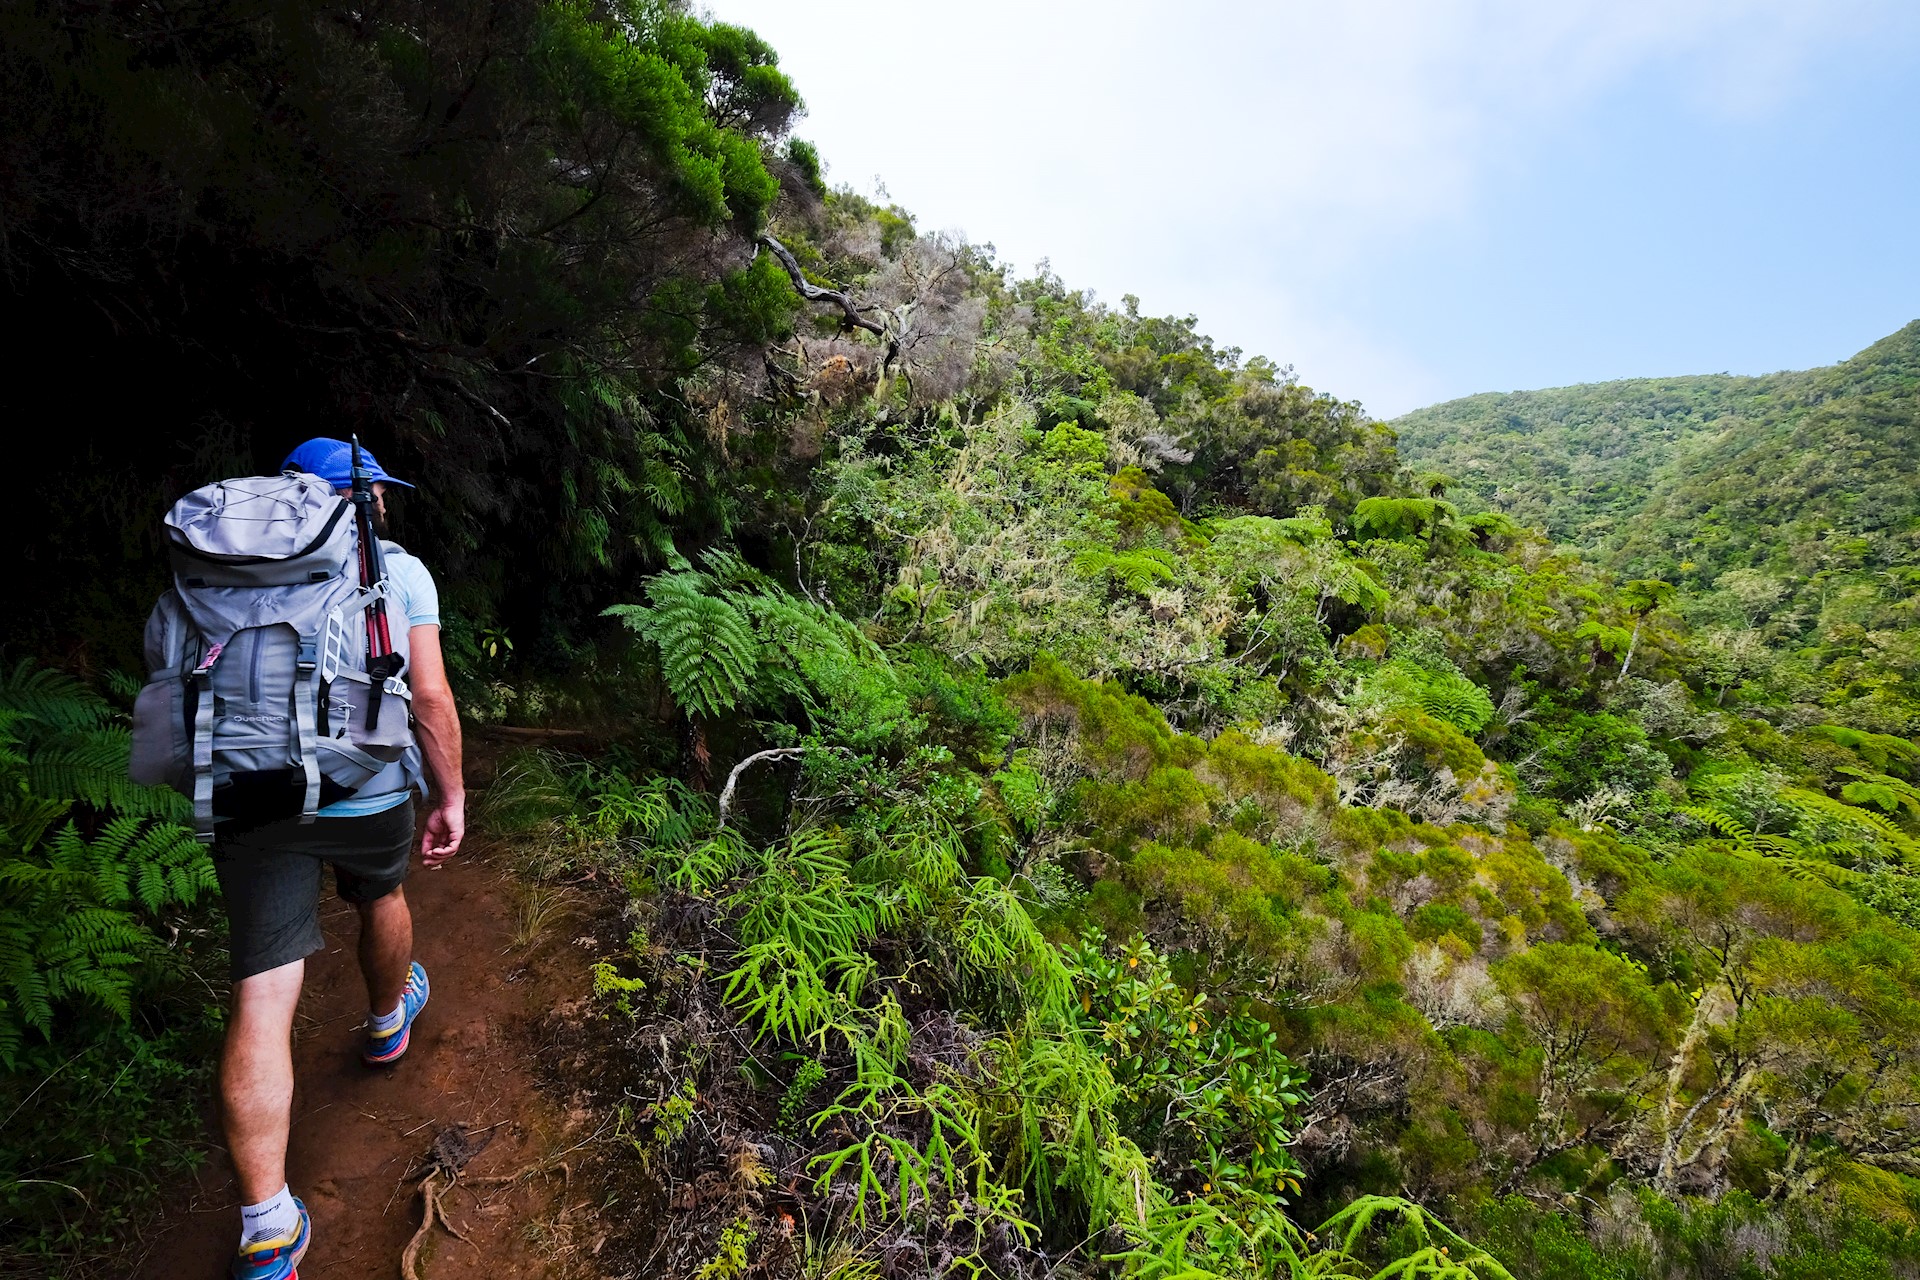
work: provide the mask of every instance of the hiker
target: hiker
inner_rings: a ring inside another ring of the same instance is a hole
[[[136,711],[135,776],[168,781],[195,797],[196,822],[210,846],[231,924],[233,996],[220,1073],[222,1119],[243,1205],[240,1242],[229,1273],[245,1280],[287,1280],[311,1241],[310,1215],[288,1186],[285,1171],[293,1089],[291,1031],[307,956],[324,946],[318,916],[323,864],[332,866],[338,892],[360,915],[358,957],[370,1002],[363,1062],[389,1068],[407,1053],[412,1025],[429,998],[428,974],[412,957],[413,929],[404,889],[415,833],[414,792],[432,796],[418,842],[423,864],[436,869],[457,853],[465,830],[460,728],[440,648],[437,588],[423,563],[394,544],[384,543],[385,594],[366,590],[367,534],[348,519],[357,463],[365,502],[358,522],[384,533],[386,489],[401,484],[355,444],[316,437],[287,455],[281,476],[227,481],[190,494],[168,516],[177,588],[162,599],[147,630],[151,680]]]

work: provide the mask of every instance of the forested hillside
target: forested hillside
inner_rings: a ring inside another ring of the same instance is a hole
[[[1685,590],[1677,606],[1692,625],[1695,660],[1724,706],[1731,690],[1777,715],[1816,719],[1844,706],[1850,724],[1905,736],[1917,731],[1911,699],[1920,545],[1920,331],[1919,320],[1837,366],[1755,379],[1716,377],[1625,382],[1461,400],[1418,411],[1393,424],[1410,462],[1450,476],[1451,492],[1467,508],[1501,512],[1546,529],[1620,575],[1665,579]]]
[[[1654,492],[1678,475],[1683,460],[1720,435],[1747,430],[1776,403],[1779,393],[1801,374],[1760,377],[1713,375],[1660,379],[1637,379],[1545,390],[1479,394],[1417,410],[1393,421],[1401,451],[1411,463],[1451,477],[1454,497],[1472,506],[1502,511],[1556,539],[1595,551],[1616,546],[1629,523],[1648,506]]]
[[[580,970],[604,1074],[562,1082],[607,1116],[604,1274],[716,1277],[1912,1276],[1920,1265],[1920,707],[1911,329],[1841,368],[1769,381],[1676,380],[1540,413],[1480,400],[1427,412],[1417,468],[1363,408],[1205,338],[1198,322],[1106,303],[823,180],[818,153],[791,134],[802,100],[759,38],[669,3],[334,6],[190,0],[163,10],[58,3],[5,10],[0,232],[22,377],[0,391],[14,420],[54,385],[84,404],[46,432],[46,474],[8,504],[25,567],[4,627],[0,977],[0,1268],[33,1275],[103,1256],[180,1150],[161,1143],[88,1163],[107,1109],[178,1132],[205,1032],[203,867],[168,824],[178,808],[111,780],[139,622],[162,576],[156,520],[170,498],[217,474],[271,469],[305,435],[358,430],[418,490],[397,513],[399,538],[440,573],[450,666],[471,721],[594,731],[605,751],[519,758],[484,805],[543,878],[615,886],[626,944]],[[1548,476],[1546,460],[1604,435],[1620,463]],[[1695,463],[1672,473],[1643,430],[1651,411]],[[124,1060],[138,1087],[101,1091]]]
[[[1409,463],[1450,476],[1455,496],[1478,508],[1498,510],[1631,572],[1660,574],[1691,585],[1706,584],[1729,567],[1803,569],[1811,557],[1829,569],[1846,553],[1808,544],[1868,540],[1872,558],[1885,563],[1905,560],[1903,536],[1920,510],[1911,476],[1920,462],[1913,408],[1920,379],[1920,320],[1834,367],[1757,377],[1718,375],[1612,382],[1541,391],[1478,395],[1421,409],[1392,423]]]

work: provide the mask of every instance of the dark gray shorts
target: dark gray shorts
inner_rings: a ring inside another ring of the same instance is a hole
[[[414,815],[411,801],[377,814],[347,817],[323,817],[304,825],[293,819],[230,829],[222,823],[211,852],[230,922],[232,974],[235,981],[302,959],[325,945],[318,918],[323,864],[332,866],[341,899],[359,905],[387,896],[406,879],[413,843]]]

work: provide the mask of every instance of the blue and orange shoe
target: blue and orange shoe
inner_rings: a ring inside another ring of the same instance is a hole
[[[390,1066],[403,1058],[409,1046],[411,1025],[428,1001],[430,989],[426,972],[418,962],[413,962],[402,997],[402,1017],[399,1026],[385,1033],[370,1031],[363,1053],[363,1062],[370,1067]]]
[[[296,1197],[294,1202],[299,1211],[299,1224],[291,1234],[246,1244],[236,1254],[230,1266],[230,1280],[297,1280],[297,1268],[311,1241],[311,1220],[304,1203]]]

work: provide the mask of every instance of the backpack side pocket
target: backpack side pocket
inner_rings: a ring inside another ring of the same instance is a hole
[[[140,691],[134,709],[129,775],[134,782],[145,785],[165,785],[191,795],[191,739],[185,695],[185,679],[178,669],[155,675]]]

